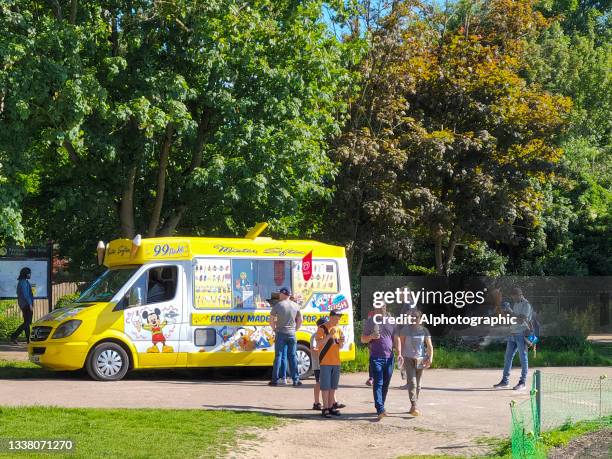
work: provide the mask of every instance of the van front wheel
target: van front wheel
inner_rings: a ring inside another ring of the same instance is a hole
[[[297,359],[298,373],[301,379],[309,378],[313,374],[310,348],[304,344],[297,344]]]
[[[100,381],[114,381],[121,380],[126,374],[129,368],[129,358],[125,350],[118,344],[110,342],[105,342],[96,346],[89,355],[86,367],[88,374],[94,379]]]

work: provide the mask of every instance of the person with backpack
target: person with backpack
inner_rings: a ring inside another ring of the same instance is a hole
[[[316,335],[316,345],[319,352],[320,376],[320,386],[323,402],[321,412],[323,417],[328,418],[341,415],[335,400],[335,393],[339,385],[340,371],[340,350],[344,344],[345,338],[338,325],[343,313],[333,310],[329,314],[329,320],[325,323],[318,327]]]
[[[518,351],[521,365],[521,375],[518,384],[512,388],[515,390],[525,390],[528,373],[528,346],[525,339],[530,330],[533,313],[533,309],[531,305],[524,297],[522,291],[519,287],[514,287],[511,291],[511,302],[508,310],[510,315],[516,318],[516,325],[510,326],[510,334],[507,339],[504,366],[502,380],[493,386],[495,389],[510,388],[509,378],[514,356]]]
[[[20,270],[16,291],[18,303],[23,318],[23,322],[11,335],[11,340],[14,344],[18,344],[17,338],[21,333],[22,331],[25,332],[26,342],[30,343],[30,330],[33,314],[33,305],[34,297],[31,285],[29,281],[31,274],[31,268],[25,267]]]

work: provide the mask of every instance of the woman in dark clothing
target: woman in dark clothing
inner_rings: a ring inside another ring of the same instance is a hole
[[[30,326],[32,321],[33,311],[33,294],[31,285],[29,281],[31,274],[30,268],[25,267],[21,269],[18,279],[17,294],[18,304],[21,310],[24,321],[11,336],[11,339],[13,343],[17,344],[17,337],[24,331],[28,344],[30,341]]]

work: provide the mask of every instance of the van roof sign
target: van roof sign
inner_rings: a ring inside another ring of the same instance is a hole
[[[107,267],[134,264],[141,264],[161,260],[189,260],[197,256],[243,257],[302,258],[312,250],[314,258],[345,258],[345,248],[308,240],[277,240],[266,237],[244,238],[169,237],[164,238],[143,238],[140,246],[135,247],[130,239],[118,239],[110,242],[106,251],[104,263]]]

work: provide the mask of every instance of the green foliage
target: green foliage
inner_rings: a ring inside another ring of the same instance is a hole
[[[40,177],[39,185],[28,192],[24,215],[31,239],[52,238],[69,251],[75,269],[91,256],[96,241],[121,236],[171,234],[178,230],[195,234],[242,233],[256,221],[267,220],[280,235],[294,229],[302,210],[311,200],[329,194],[326,182],[335,170],[325,153],[325,139],[338,131],[338,117],[344,105],[333,96],[349,84],[342,62],[344,50],[320,21],[321,1],[299,2],[259,0],[248,4],[232,0],[213,2],[80,2],[74,17],[44,1],[10,0],[0,7],[0,26],[5,32],[0,43],[0,52],[5,63],[0,69],[0,91],[2,95],[0,149],[12,170]]]
[[[479,13],[449,23],[450,17],[468,13],[460,7],[455,11],[415,13],[420,4],[398,6],[376,24],[372,31],[371,50],[361,64],[364,90],[351,101],[350,118],[335,150],[342,165],[334,210],[344,216],[341,220],[351,250],[363,253],[377,249],[400,259],[409,257],[415,239],[429,243],[435,254],[434,265],[438,274],[450,274],[457,244],[471,241],[510,242],[516,238],[515,225],[538,226],[543,202],[540,186],[549,179],[562,154],[555,143],[571,104],[569,99],[550,94],[525,80],[520,73],[526,58],[525,37],[533,36],[547,24],[543,17],[532,9],[532,2],[511,2],[493,1]],[[494,266],[483,267],[489,271],[500,271],[499,259]]]
[[[79,297],[80,293],[76,292],[75,293],[69,294],[63,296],[58,299],[55,305],[55,309],[56,309],[68,306],[75,302]]]
[[[606,275],[612,273],[612,158],[610,113],[612,109],[610,1],[547,0],[543,1],[473,0],[446,2],[407,0],[379,8],[378,2],[338,2],[273,0],[195,2],[7,0],[0,4],[0,223],[0,242],[38,243],[53,238],[75,273],[90,278],[96,274],[94,251],[97,240],[134,235],[241,235],[256,221],[270,221],[272,236],[313,237],[346,246],[353,275],[413,273]]]
[[[612,254],[610,250],[610,223],[612,219],[612,156],[610,112],[612,108],[612,83],[609,77],[609,70],[612,59],[612,48],[609,35],[594,33],[599,26],[609,29],[603,22],[594,27],[602,12],[609,12],[609,7],[597,2],[568,2],[552,2],[566,16],[559,22],[555,22],[539,37],[529,44],[530,60],[526,69],[529,79],[542,85],[547,90],[569,96],[573,101],[569,128],[561,143],[565,153],[562,163],[563,180],[549,185],[543,219],[544,223],[538,232],[527,236],[532,240],[525,249],[515,253],[515,257],[522,259],[519,272],[536,274],[587,275],[606,275],[612,272]],[[575,8],[583,11],[577,16],[573,16]],[[571,23],[580,17],[584,24]]]
[[[10,336],[21,323],[22,319],[21,314],[15,301],[13,300],[2,300],[0,303],[0,341],[4,341],[9,340]]]

